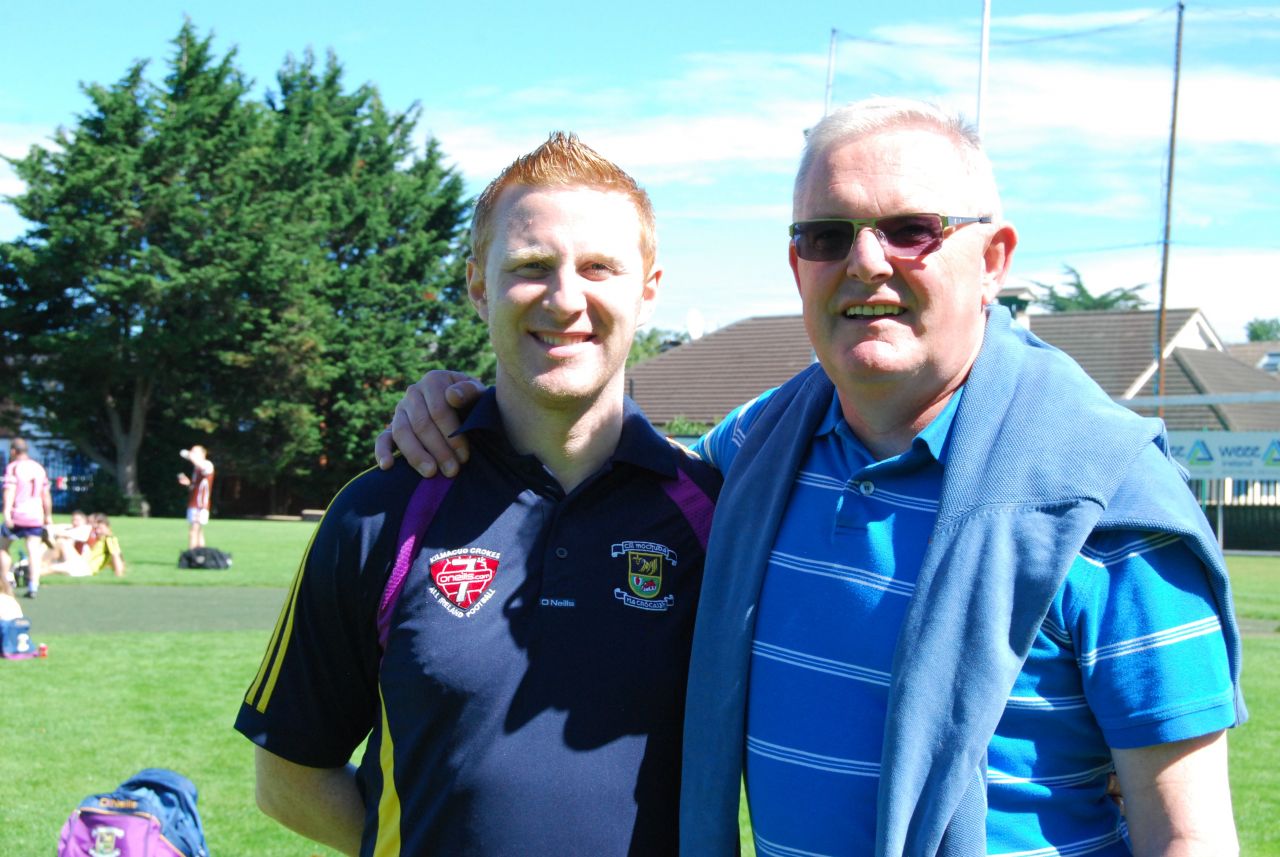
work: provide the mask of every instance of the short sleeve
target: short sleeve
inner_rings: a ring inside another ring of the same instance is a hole
[[[377,715],[379,651],[376,632],[377,601],[388,572],[403,503],[395,499],[403,492],[377,488],[389,478],[373,471],[352,483],[337,496],[321,521],[284,606],[260,668],[242,704],[235,725],[249,740],[290,761],[315,767],[334,767],[344,764],[373,727]]]
[[[1086,696],[1109,747],[1132,748],[1194,738],[1235,724],[1234,695],[1221,620],[1204,566],[1177,535],[1130,533],[1098,534],[1092,537],[1069,574],[1064,594],[1064,616],[1072,630]]]
[[[741,445],[746,433],[759,415],[762,405],[778,388],[774,388],[765,392],[755,399],[736,408],[709,432],[697,440],[691,447],[694,452],[722,473],[727,473]]]

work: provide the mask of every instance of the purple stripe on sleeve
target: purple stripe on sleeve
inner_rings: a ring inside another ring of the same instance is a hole
[[[682,469],[676,481],[664,481],[663,487],[680,510],[693,530],[701,546],[705,550],[708,542],[714,510],[714,504],[706,494]]]

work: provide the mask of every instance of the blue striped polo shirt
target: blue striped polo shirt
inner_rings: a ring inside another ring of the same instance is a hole
[[[893,653],[937,511],[950,427],[962,394],[957,394],[902,454],[878,462],[850,430],[835,396],[806,453],[777,535],[763,582],[753,644],[747,714],[746,783],[757,850],[760,855],[861,855],[873,851],[880,761]],[[1191,553],[1176,539],[1133,532],[1097,533],[1079,554],[1049,611],[989,748],[989,854],[1128,854],[1122,819],[1105,793],[1112,747],[1136,747],[1208,734],[1235,722],[1224,641],[1204,573]],[[765,395],[733,413],[695,448],[726,472]]]

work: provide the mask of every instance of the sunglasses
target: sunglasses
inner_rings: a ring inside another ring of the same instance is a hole
[[[959,217],[928,213],[913,213],[877,218],[855,219],[821,219],[796,222],[791,225],[789,231],[799,258],[807,261],[826,262],[846,259],[859,231],[864,228],[870,228],[879,240],[886,254],[901,257],[920,257],[936,251],[941,245],[949,228],[971,223],[992,223],[992,216]]]

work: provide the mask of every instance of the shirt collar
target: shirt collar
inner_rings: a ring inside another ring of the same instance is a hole
[[[916,435],[912,442],[912,449],[920,453],[926,452],[939,462],[944,461],[950,431],[964,390],[963,385],[957,389],[943,409],[929,424]],[[832,401],[816,433],[817,437],[834,432],[844,435],[862,445],[848,428],[841,408],[838,393],[833,392]]]
[[[610,463],[623,462],[648,469],[668,478],[673,478],[678,474],[672,458],[672,444],[655,430],[637,404],[628,397],[624,397],[623,425],[619,443],[610,459]],[[501,439],[505,446],[510,447],[498,406],[495,388],[490,387],[473,406],[459,429],[459,433],[478,431],[490,433]]]

